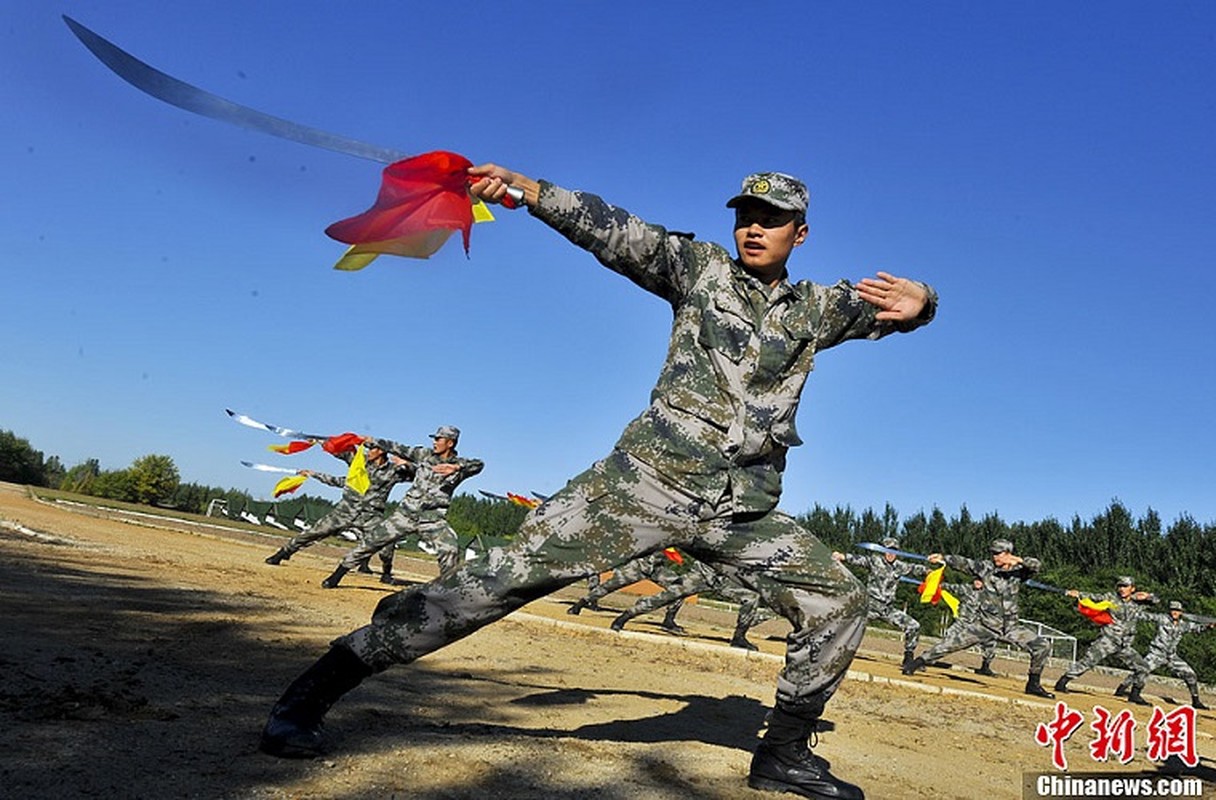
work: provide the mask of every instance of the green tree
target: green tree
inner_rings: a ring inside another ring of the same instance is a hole
[[[19,437],[10,431],[0,429],[0,481],[42,486],[47,485],[43,453],[33,448],[27,440]]]
[[[66,491],[84,494],[93,494],[93,484],[101,473],[99,461],[93,457],[84,462],[74,466],[67,470],[60,484],[60,488]]]
[[[131,499],[141,504],[152,504],[158,501],[171,499],[180,482],[180,475],[171,457],[166,455],[150,454],[136,459],[128,469]]]

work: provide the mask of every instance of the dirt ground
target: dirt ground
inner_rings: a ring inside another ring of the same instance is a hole
[[[323,546],[307,549],[279,568],[261,562],[280,542],[276,536],[34,500],[23,487],[0,483],[0,795],[17,798],[601,798],[606,800],[779,797],[746,788],[747,766],[780,669],[786,623],[774,619],[751,632],[760,654],[728,647],[732,614],[700,604],[686,607],[679,618],[689,634],[670,637],[656,627],[659,617],[635,620],[623,634],[608,630],[612,612],[565,614],[574,590],[542,600],[432,656],[371,678],[334,707],[327,724],[341,735],[340,748],[324,760],[282,761],[257,753],[257,737],[269,708],[286,685],[325,650],[330,639],[364,623],[387,588],[370,576],[351,575],[337,591],[319,588],[342,550]],[[829,707],[829,723],[816,748],[840,775],[863,786],[870,798],[1022,798],[1024,773],[1053,773],[1049,750],[1034,742],[1035,725],[1051,721],[1054,705],[1022,696],[1025,662],[998,662],[999,679],[973,675],[975,655],[958,653],[955,667],[903,679],[892,638],[870,631],[851,675]],[[1155,769],[1137,732],[1137,755],[1129,765],[1094,763],[1085,730],[1064,745],[1071,770],[1120,775]],[[1110,694],[1113,678],[1091,673],[1067,700],[1090,721],[1095,703],[1116,712],[1125,706]],[[1197,737],[1206,796],[1216,796],[1216,714],[1200,713]],[[1186,693],[1153,682],[1145,696],[1168,712]],[[434,572],[431,562],[399,559],[405,577],[423,579]],[[1142,732],[1151,709],[1132,707]],[[610,606],[624,608],[632,597],[610,596]]]

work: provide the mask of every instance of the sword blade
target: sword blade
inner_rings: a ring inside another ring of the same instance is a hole
[[[922,561],[927,561],[929,557],[920,554],[889,548],[876,543],[866,542],[861,542],[856,545],[857,548],[882,553],[890,553],[897,556]]]
[[[409,154],[344,137],[287,120],[233,102],[175,78],[143,62],[64,14],[63,20],[80,41],[105,65],[119,77],[141,91],[159,100],[187,111],[241,127],[304,144],[387,164],[406,158]]]

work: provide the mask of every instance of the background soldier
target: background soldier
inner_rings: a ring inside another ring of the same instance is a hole
[[[413,534],[435,546],[441,574],[453,571],[461,561],[457,535],[447,522],[446,516],[453,492],[462,481],[481,472],[484,466],[481,460],[458,458],[456,447],[460,432],[453,426],[442,426],[432,435],[433,447],[407,446],[385,439],[369,439],[377,447],[414,465],[415,471],[414,480],[395,512],[371,531],[366,540],[349,551],[334,572],[321,583],[324,588],[336,588],[345,574],[374,552],[390,546]]]
[[[1041,686],[1041,673],[1050,655],[1050,642],[1019,621],[1018,596],[1021,584],[1039,571],[1041,564],[1037,558],[1014,556],[1012,541],[997,538],[990,545],[991,560],[981,560],[955,555],[930,554],[929,563],[940,564],[965,572],[982,581],[983,585],[979,592],[979,611],[975,622],[967,625],[955,624],[949,628],[941,641],[903,670],[904,674],[911,675],[942,656],[979,643],[1000,640],[1013,644],[1030,652],[1030,665],[1024,693],[1049,699],[1055,696]]]
[[[896,589],[902,576],[914,575],[922,578],[931,570],[927,566],[898,560],[894,553],[845,554],[838,551],[832,553],[833,558],[853,566],[862,567],[868,570],[867,589],[867,620],[882,619],[902,630],[904,651],[902,666],[906,668],[912,661],[919,641],[920,623],[910,615],[895,606]],[[898,548],[899,540],[889,537],[882,540],[883,547]]]
[[[760,599],[758,594],[721,575],[707,565],[691,558],[690,569],[683,573],[673,573],[673,578],[659,593],[641,598],[629,609],[619,615],[611,624],[612,630],[621,631],[629,620],[641,615],[665,606],[669,609],[664,624],[669,630],[668,619],[674,625],[675,610],[681,606],[685,598],[697,594],[715,594],[739,605],[735,629],[730,642],[731,646],[751,651],[759,649],[746,638],[747,631],[761,620]],[[674,632],[684,632],[676,624]]]
[[[306,531],[296,535],[277,551],[265,559],[266,564],[279,565],[301,549],[329,536],[349,531],[365,542],[371,529],[383,521],[389,496],[395,484],[412,480],[414,473],[413,465],[406,462],[392,463],[384,449],[372,444],[364,452],[370,488],[362,494],[347,484],[347,478],[329,475],[309,470],[300,470],[299,474],[307,475],[329,485],[344,489],[342,495],[334,508]],[[367,561],[377,551],[382,564],[381,582],[392,583],[392,568],[395,545],[390,545],[372,551],[356,566],[368,572]],[[349,464],[356,453],[354,448],[334,455]]]
[[[1098,636],[1090,645],[1080,660],[1073,663],[1055,684],[1057,692],[1068,692],[1067,683],[1111,657],[1119,658],[1132,672],[1128,701],[1140,705],[1150,705],[1140,695],[1149,671],[1146,661],[1133,647],[1138,625],[1146,612],[1141,604],[1158,602],[1156,596],[1150,593],[1136,590],[1134,579],[1129,576],[1120,576],[1116,583],[1116,592],[1097,596],[1085,595],[1072,588],[1065,593],[1072,598],[1083,598],[1095,604],[1110,604],[1108,611],[1111,622],[1102,626]]]
[[[1184,682],[1191,694],[1191,704],[1195,709],[1208,710],[1207,706],[1200,700],[1197,676],[1193,668],[1176,652],[1181,639],[1185,633],[1199,632],[1216,627],[1216,623],[1204,624],[1183,619],[1183,604],[1177,600],[1169,602],[1167,614],[1144,612],[1141,619],[1157,624],[1157,630],[1144,658],[1148,674],[1163,666]],[[1130,673],[1121,683],[1115,692],[1115,696],[1126,696],[1132,686],[1134,673]]]
[[[927,286],[883,272],[854,286],[843,281],[831,286],[789,281],[786,265],[793,248],[805,242],[808,193],[801,181],[776,173],[752,174],[727,206],[735,208],[736,259],[724,248],[647,223],[591,194],[574,192],[491,165],[471,169],[473,197],[500,203],[510,189],[521,191],[528,211],[620,273],[669,302],[674,316],[667,356],[648,408],[628,425],[613,451],[528,515],[511,545],[490,550],[451,573],[381,600],[369,624],[335,641],[328,652],[291,684],[270,713],[259,747],[275,756],[314,755],[324,749],[323,716],[337,699],[372,673],[413,661],[549,593],[646,553],[674,545],[755,590],[793,624],[772,717],[753,758],[748,779],[751,787],[847,800],[863,798],[861,789],[832,775],[825,760],[813,755],[808,744],[828,701],[843,680],[864,632],[863,594],[858,583],[794,517],[777,510],[787,450],[800,443],[793,421],[816,352],[846,341],[915,329],[933,318],[937,298]]]
[[[969,583],[942,584],[943,589],[953,594],[959,602],[957,619],[950,625],[978,625],[981,593],[984,585],[982,579],[976,578]],[[981,666],[973,670],[977,674],[987,676],[997,676],[991,667],[996,651],[997,637],[983,639],[980,643],[982,659]],[[949,635],[948,629],[945,635]]]
[[[650,580],[664,589],[677,583],[679,574],[673,567],[675,560],[664,551],[659,551],[630,561],[615,568],[610,577],[599,581],[585,596],[574,603],[566,610],[569,615],[577,615],[584,609],[599,610],[598,601],[612,593],[643,580]],[[676,623],[675,618],[682,605],[682,597],[678,602],[674,602],[668,609],[662,627],[672,633],[683,633],[684,629]]]

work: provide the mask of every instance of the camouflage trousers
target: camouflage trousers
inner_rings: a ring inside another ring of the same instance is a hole
[[[1136,688],[1143,688],[1150,669],[1144,657],[1133,648],[1131,640],[1099,634],[1098,638],[1093,641],[1080,660],[1073,663],[1062,677],[1072,680],[1112,657],[1119,659],[1131,672],[1131,685]]]
[[[393,553],[397,543],[411,535],[417,535],[420,541],[425,541],[435,548],[441,575],[455,570],[461,561],[457,535],[443,517],[436,520],[424,519],[418,514],[401,507],[369,532],[366,539],[349,551],[341,562],[341,566],[351,570],[375,552],[390,553],[385,568],[391,567]]]
[[[919,642],[920,623],[905,612],[890,605],[881,603],[873,598],[869,598],[867,608],[867,620],[881,619],[901,629],[903,633],[903,641],[904,649],[910,651],[915,649]]]
[[[376,671],[411,661],[455,641],[535,600],[596,573],[673,545],[757,592],[768,606],[791,622],[785,664],[777,682],[777,700],[804,709],[807,716],[817,716],[843,679],[864,633],[864,589],[849,571],[832,559],[830,549],[781,511],[733,517],[727,508],[706,503],[663,482],[651,469],[618,451],[577,477],[528,516],[511,545],[492,549],[429,583],[388,596],[379,603],[369,624],[333,642],[350,650]]]
[[[1041,674],[1050,656],[1051,648],[1049,640],[1039,635],[1028,626],[1013,624],[1000,631],[988,627],[977,621],[964,623],[959,621],[949,627],[939,642],[922,655],[925,662],[932,662],[943,656],[980,643],[986,661],[992,657],[997,641],[1003,641],[1021,648],[1030,654],[1029,673]]]
[[[663,591],[639,599],[623,616],[629,619],[675,603],[681,603],[686,598],[696,594],[713,594],[740,605],[736,623],[738,632],[744,632],[761,621],[760,598],[758,594],[718,574],[698,560],[687,573],[676,573],[671,581],[662,584]]]
[[[1193,695],[1199,695],[1197,675],[1192,667],[1176,653],[1170,654],[1150,649],[1144,658],[1146,667],[1146,675],[1164,666],[1173,675],[1183,681]],[[1121,682],[1121,686],[1128,686],[1133,682],[1134,672]]]
[[[382,521],[382,516],[377,513],[339,504],[307,530],[292,537],[284,547],[290,555],[321,540],[348,531],[356,535],[361,542],[366,542],[369,532]],[[370,550],[364,560],[377,553],[385,567],[391,569],[393,554],[393,547],[386,547],[379,550]]]

